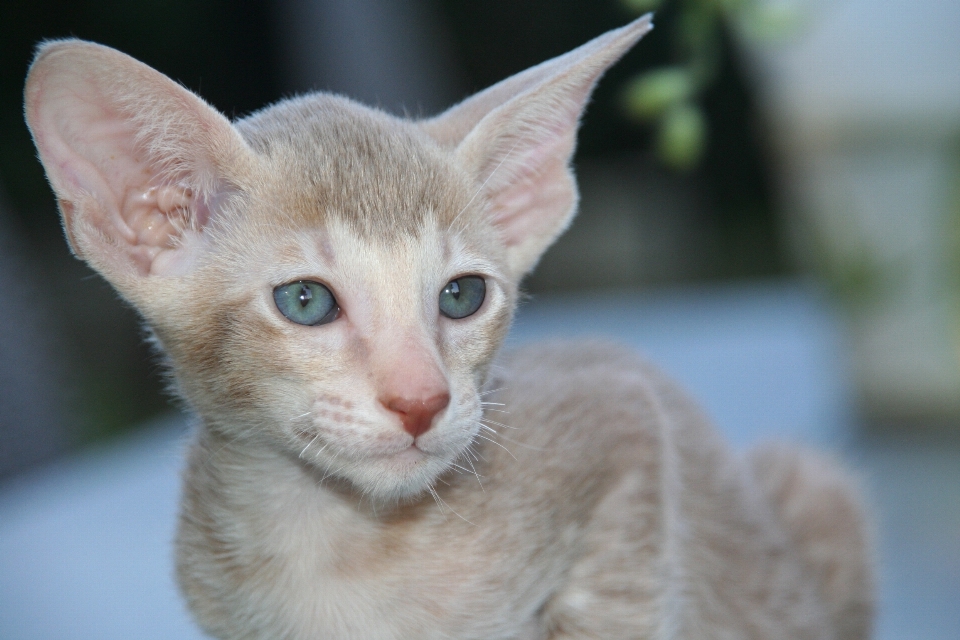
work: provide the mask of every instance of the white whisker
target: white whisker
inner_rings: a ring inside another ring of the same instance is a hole
[[[481,438],[490,442],[501,448],[505,451],[516,461],[518,459],[506,447],[492,439],[478,433],[477,437]]]
[[[483,420],[489,423],[503,428],[512,429],[517,429],[517,427],[515,427],[508,425],[492,420],[488,418],[483,418]]]
[[[481,490],[485,493],[485,490],[482,484],[481,479],[479,474],[476,470],[472,462],[467,458],[466,460],[470,466],[480,486]]]
[[[469,524],[473,526],[478,526],[465,518],[457,512],[440,498],[438,494],[433,487],[430,487],[430,491],[440,507],[441,503],[444,506],[460,518]],[[443,508],[441,505],[441,513],[443,513]]]
[[[451,462],[452,463],[449,463],[452,467],[465,473],[471,473],[471,471],[455,463]]]
[[[304,454],[311,445],[316,441],[320,434],[318,430],[316,435],[310,440],[300,453],[299,456],[302,459]]]
[[[321,477],[320,484],[321,484],[325,481],[327,477],[337,475],[346,465],[341,465],[340,467],[332,471],[328,469],[322,478]]]
[[[243,441],[245,437],[245,435],[241,433],[237,433],[232,437],[227,437],[223,443],[214,451],[209,452],[208,456],[204,460],[204,465],[209,468],[210,460],[217,455],[227,447],[233,444]]]
[[[434,487],[430,486],[428,489],[429,492],[434,499],[442,515],[446,516],[444,511],[442,502],[439,497],[439,496]]]
[[[546,452],[550,450],[514,440],[510,438],[498,433],[497,436],[517,446],[525,448],[531,450],[541,452]]]

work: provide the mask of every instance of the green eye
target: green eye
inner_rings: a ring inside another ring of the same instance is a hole
[[[483,278],[476,276],[463,276],[448,283],[441,293],[439,299],[439,308],[442,315],[454,319],[464,318],[473,314],[479,309],[485,299],[485,282]]]
[[[310,281],[299,281],[279,286],[274,289],[274,299],[278,309],[283,315],[294,323],[311,326],[329,323],[336,319],[340,309],[330,290],[322,284]]]

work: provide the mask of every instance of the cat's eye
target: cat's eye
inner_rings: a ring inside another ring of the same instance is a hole
[[[309,281],[297,281],[276,287],[273,292],[275,303],[279,311],[287,318],[297,324],[312,326],[329,323],[336,319],[340,310],[335,298],[329,289],[320,283]]]
[[[440,293],[439,302],[439,308],[442,315],[454,319],[460,319],[474,314],[481,306],[484,300],[486,291],[484,279],[478,276],[463,276],[449,282]]]

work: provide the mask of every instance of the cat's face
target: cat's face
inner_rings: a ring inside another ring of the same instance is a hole
[[[396,499],[421,492],[464,453],[481,431],[481,389],[489,364],[508,327],[517,287],[507,270],[506,252],[480,210],[482,203],[470,178],[415,126],[357,110],[352,104],[323,95],[277,106],[238,125],[251,145],[261,152],[256,175],[232,201],[222,203],[204,253],[196,259],[192,272],[149,303],[148,317],[174,363],[182,393],[213,425],[235,437],[259,438],[314,467],[321,476],[331,472],[380,499]],[[274,130],[293,119],[304,122],[299,139],[286,140]],[[425,403],[413,417],[395,410],[405,400]],[[360,129],[369,134],[361,151],[346,130]],[[173,312],[178,305],[190,307],[190,315]]]
[[[379,501],[397,500],[422,493],[481,436],[482,388],[491,362],[509,326],[519,281],[572,218],[578,196],[569,167],[580,113],[599,75],[649,29],[649,19],[642,19],[567,54],[504,81],[429,121],[407,121],[323,93],[286,101],[234,124],[161,74],[113,50],[75,40],[44,45],[31,69],[26,91],[27,120],[60,205],[71,246],[142,312],[171,360],[179,390],[210,428],[278,451]]]

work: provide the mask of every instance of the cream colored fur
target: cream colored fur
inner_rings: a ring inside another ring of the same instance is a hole
[[[578,194],[569,166],[579,117],[598,78],[651,27],[647,17],[507,80],[428,121],[406,121],[335,96],[316,93],[280,103],[233,124],[175,82],[112,49],[74,40],[41,46],[26,87],[26,117],[60,205],[70,245],[140,310],[169,361],[178,392],[199,418],[188,460],[177,546],[178,578],[198,623],[215,637],[231,639],[440,638],[504,639],[651,638],[859,639],[869,637],[873,596],[869,541],[857,494],[837,465],[814,454],[775,448],[757,451],[746,462],[730,452],[691,402],[652,368],[615,345],[549,343],[497,356],[515,309],[518,283],[574,215]],[[322,281],[336,296],[341,315],[327,325],[300,326],[282,316],[272,298],[274,287],[298,280]],[[438,296],[447,283],[466,274],[484,277],[487,295],[478,312],[455,321],[438,313]],[[424,398],[450,396],[425,433],[411,436],[383,397]]]

